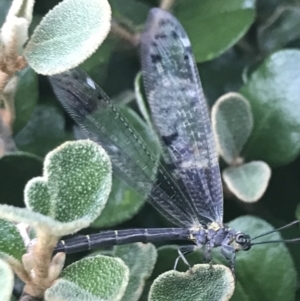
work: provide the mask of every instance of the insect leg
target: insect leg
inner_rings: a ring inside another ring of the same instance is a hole
[[[174,266],[174,269],[175,271],[178,264],[180,257],[186,265],[190,268],[192,267],[190,265],[185,257],[185,255],[192,253],[196,248],[196,246],[194,245],[186,245],[188,246],[183,246],[179,248],[178,247],[178,252],[179,256],[176,258]]]
[[[233,247],[232,247],[228,245],[222,245],[221,252],[225,258],[229,261],[230,268],[233,274],[234,277],[235,275],[235,263],[236,253]]]
[[[210,263],[211,266],[212,264],[212,258],[211,251],[213,247],[214,246],[210,243],[212,242],[208,242],[205,244],[204,257],[204,262],[206,263]]]

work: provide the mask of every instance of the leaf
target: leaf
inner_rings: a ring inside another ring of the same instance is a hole
[[[43,163],[41,159],[31,154],[22,152],[17,152],[3,156],[0,160],[0,197],[1,203],[8,203],[20,207],[24,207],[23,198],[23,194],[26,183],[31,179],[42,174]]]
[[[44,175],[48,180],[48,189],[52,200],[55,200],[55,215],[58,220],[65,221],[69,221],[84,215],[89,215],[92,220],[98,215],[104,207],[109,195],[111,188],[112,174],[112,169],[110,159],[106,152],[100,145],[88,140],[83,141],[69,142],[64,144],[57,149],[51,152],[46,156],[44,166]],[[59,200],[59,205],[56,204]]]
[[[143,293],[141,301],[144,300],[148,300],[147,296],[148,288],[150,286],[151,282],[155,280],[158,276],[166,271],[173,269],[175,261],[178,256],[178,250],[179,246],[175,245],[166,245],[157,249],[158,257],[156,263],[155,268],[147,284],[146,288]],[[190,254],[186,255],[186,258],[191,266],[197,265],[203,261],[203,249],[197,250]],[[241,285],[238,278],[236,278],[234,296],[236,301],[250,301],[248,298]],[[219,249],[215,249],[213,252],[213,268],[217,264],[223,264],[228,267],[228,263],[221,254]],[[180,259],[177,266],[177,271],[187,271],[187,266]],[[232,297],[230,300],[233,301]]]
[[[240,282],[241,281],[236,281],[235,286],[235,290],[233,295],[230,299],[230,301],[251,301],[251,300],[248,295],[248,294],[244,289]]]
[[[175,261],[178,256],[178,250],[179,246],[177,245],[166,245],[162,246],[157,249],[157,253],[158,255],[155,267],[151,277],[152,281],[153,280],[163,273],[174,268]],[[184,271],[184,273],[187,269],[187,265],[182,265],[182,261],[180,260],[176,269],[178,271]],[[201,263],[201,259],[200,257],[198,262],[195,263]],[[196,253],[191,253],[194,254]],[[190,258],[189,261],[190,263]]]
[[[10,222],[17,223],[24,223],[33,228],[37,231],[44,234],[46,233],[49,237],[51,236],[56,238],[76,232],[83,228],[87,227],[89,224],[89,220],[82,218],[72,222],[64,223],[56,221],[52,218],[25,208],[18,208],[13,206],[5,205],[0,205],[0,218]]]
[[[68,142],[48,154],[45,159],[43,177],[35,178],[29,181],[25,189],[25,202],[28,208],[34,211],[47,215],[60,222],[65,223],[71,222],[82,219],[91,222],[98,216],[104,207],[111,189],[111,165],[109,157],[101,146],[89,140]]]
[[[24,54],[30,66],[38,73],[46,75],[51,75],[62,72],[77,66],[92,54],[99,47],[106,37],[110,29],[111,13],[109,3],[105,0],[65,0],[60,3],[45,16],[39,25],[35,30],[24,51]]]
[[[245,146],[243,153],[247,160],[262,160],[273,166],[277,166],[284,165],[290,162],[299,154],[300,148],[300,104],[299,100],[300,90],[300,70],[299,66],[300,58],[300,50],[284,50],[275,53],[268,57],[262,65],[255,71],[254,71],[246,85],[240,91],[250,102],[254,119],[254,127],[252,133]]]
[[[144,288],[146,279],[150,276],[153,270],[155,262],[156,262],[157,254],[155,247],[151,244],[135,243],[126,245],[114,247],[113,251],[108,253],[110,255],[121,258],[129,269],[130,269],[129,280],[126,290],[122,299],[122,301],[137,301],[140,297]]]
[[[1,260],[0,261],[0,281],[1,285],[0,296],[1,301],[7,301],[11,300],[12,293],[13,289],[14,281],[14,276],[12,271],[9,265],[5,262]]]
[[[18,74],[19,79],[17,88],[16,93],[14,98],[15,102],[15,109],[16,119],[13,125],[14,129],[14,133],[18,132],[28,121],[31,115],[38,100],[39,93],[38,88],[38,78],[36,73],[29,67],[27,67]]]
[[[51,198],[48,190],[47,179],[43,177],[35,177],[28,182],[25,188],[24,194],[25,198],[24,201],[26,205],[26,207],[36,212],[38,212],[44,215],[53,217],[55,220],[55,213],[56,215],[55,209],[51,208],[58,204],[51,202]]]
[[[224,53],[218,57],[210,61],[199,64],[199,68],[198,69],[207,101],[210,107],[212,107],[217,98],[218,98],[229,91],[238,91],[244,84],[242,77],[243,72],[252,62],[250,58],[240,51],[238,47],[232,47]]]
[[[108,1],[110,2],[112,9],[113,13],[113,17],[118,20],[122,21],[125,23],[130,23],[131,27],[135,27],[134,26],[143,24],[145,21],[150,8],[151,8],[149,4],[142,2],[138,0],[129,0],[125,1],[121,0],[112,0]]]
[[[128,246],[122,246],[115,250],[115,255],[121,258],[124,262],[130,269],[130,275],[129,282],[124,295],[121,301],[132,301],[139,300],[140,297],[144,288],[146,279],[150,276],[153,270],[155,262],[157,257],[157,253],[155,247],[151,244],[146,244],[139,243],[135,244],[132,244]]]
[[[280,301],[293,301],[295,297],[296,278],[297,277],[293,261],[286,246],[282,244],[265,244],[253,246],[248,252],[242,251],[237,254],[236,271],[236,279],[238,279],[244,291],[248,296],[249,300]],[[263,220],[256,217],[248,216],[235,219],[228,224],[229,227],[245,233],[250,234],[252,238],[275,229],[272,226]],[[254,242],[263,241],[280,240],[282,239],[279,233],[275,232],[263,238],[252,241]],[[238,301],[241,299],[233,297],[233,301]]]
[[[110,227],[116,225],[129,219],[136,214],[145,202],[145,197],[143,197],[125,184],[124,182],[115,177],[114,176],[111,193],[105,207],[98,218],[92,223],[91,227]]]
[[[300,220],[300,205],[297,206],[296,215],[298,220]]]
[[[216,141],[219,152],[225,161],[229,164],[233,164],[238,158],[243,147],[251,133],[253,126],[253,119],[250,106],[247,100],[240,94],[231,92],[224,95],[217,100],[212,109],[212,123]]]
[[[198,301],[214,301],[229,300],[233,293],[234,289],[234,279],[230,269],[222,265],[214,265],[212,269],[209,264],[196,265],[190,270],[184,273],[175,271],[169,271],[159,276],[154,282],[150,290],[149,297],[149,301],[159,301],[161,300],[166,301],[170,300],[175,301],[193,300]]]
[[[56,237],[70,234],[88,226],[99,214],[103,208],[107,200],[111,187],[111,164],[108,156],[104,150],[96,143],[89,141],[79,141],[75,142],[68,142],[51,152],[46,157],[44,167],[44,176],[32,179],[27,184],[25,190],[25,202],[28,207],[37,212],[5,205],[0,206],[0,218],[13,222],[23,222],[33,227],[34,229],[43,230]],[[50,217],[43,215],[48,214]]]
[[[223,174],[223,179],[226,184],[231,192],[242,201],[251,203],[259,200],[262,196],[267,188],[271,175],[271,169],[265,162],[261,161],[254,161],[235,167],[231,167],[224,169]]]
[[[98,227],[106,227],[115,225],[129,219],[136,214],[145,202],[148,195],[141,195],[130,188],[120,180],[114,179],[112,191],[107,204],[100,216],[94,222],[91,226]],[[160,149],[155,135],[143,120],[139,116],[139,115],[130,108],[126,106],[123,106],[119,108],[124,116],[125,116],[138,132],[144,140],[150,146],[152,151],[156,155],[155,159],[159,160]],[[120,139],[127,139],[124,133],[118,132],[117,134]],[[155,177],[155,170],[150,176]]]
[[[116,47],[118,40],[114,37],[108,36],[96,51],[80,65],[80,68],[84,70],[90,77],[94,79],[95,82],[101,86],[105,81],[107,77],[107,70],[110,62],[110,58]]]
[[[238,41],[246,32],[254,21],[255,13],[255,0],[233,0],[229,1],[213,0],[208,1],[190,0],[186,0],[182,1],[179,1],[175,8],[175,14],[178,18],[187,32],[191,42],[197,63],[213,59],[228,49]]]
[[[99,255],[98,256],[88,257],[69,265],[61,274],[61,278],[56,281],[53,286],[46,290],[45,295],[45,300],[48,301],[60,300],[71,301],[99,301],[112,300],[116,301],[121,300],[127,285],[129,277],[129,271],[127,267],[120,259]]]
[[[296,6],[286,6],[278,7],[273,14],[264,24],[259,27],[258,32],[258,41],[260,49],[265,52],[270,52],[281,49],[289,43],[295,40],[300,38],[299,31],[294,29],[299,28],[300,24],[300,7]]]
[[[19,131],[15,137],[15,141],[19,149],[24,151],[33,153],[39,156],[43,157],[51,150],[59,145],[65,141],[67,137],[65,131],[65,121],[62,110],[52,105],[46,104],[40,104],[35,107],[33,112],[28,123]]]
[[[10,256],[19,261],[21,261],[22,257],[26,252],[26,248],[22,238],[18,229],[15,224],[0,219],[0,230],[1,228],[0,237],[0,257],[5,257]],[[2,262],[1,259],[0,262]]]

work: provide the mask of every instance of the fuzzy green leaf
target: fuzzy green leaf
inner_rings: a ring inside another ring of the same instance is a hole
[[[278,7],[265,23],[261,25],[258,31],[258,39],[259,45],[261,50],[265,52],[270,52],[281,49],[289,43],[295,40],[300,38],[300,34],[298,30],[294,29],[299,28],[300,24],[300,7],[296,6],[288,6]]]
[[[154,270],[150,278],[147,282],[146,288],[143,292],[143,300],[148,300],[147,296],[149,291],[150,285],[158,276],[165,272],[173,269],[175,261],[178,256],[178,250],[179,246],[175,245],[166,245],[157,249],[158,255]],[[250,301],[248,298],[241,285],[238,278],[236,278],[235,288],[234,295],[237,299],[233,299],[236,301]],[[198,250],[186,256],[187,259],[191,266],[196,265],[203,262],[203,255],[202,250]],[[223,264],[228,267],[228,263],[222,256],[219,249],[213,251],[213,268],[217,264]],[[185,272],[189,268],[187,268],[186,264],[179,260],[176,270]]]
[[[89,140],[83,140],[85,141],[68,142],[51,152],[46,156],[44,165],[45,170],[44,175],[48,180],[48,189],[52,200],[55,200],[53,205],[56,219],[64,222],[88,215],[89,215],[91,220],[95,219],[100,213],[106,204],[111,188],[112,178],[112,174],[110,158],[101,146]]]
[[[116,301],[121,300],[127,285],[129,277],[129,271],[127,267],[120,259],[99,255],[85,258],[70,265],[63,271],[59,280],[57,280],[53,286],[46,290],[45,295],[45,300],[48,301],[60,300],[71,301],[99,301],[112,300]]]
[[[10,256],[19,261],[21,261],[22,255],[26,253],[26,248],[22,238],[18,229],[15,224],[0,219],[0,230],[1,228],[0,237],[0,258],[2,254],[3,255],[5,259],[6,256]]]
[[[246,32],[254,20],[255,14],[255,0],[237,0],[226,1],[214,0],[206,1],[192,0],[179,1],[175,8],[175,14],[178,18],[187,32],[189,36],[197,62],[210,60],[219,55],[236,43]]]
[[[271,175],[271,169],[265,162],[261,161],[254,161],[235,167],[231,167],[224,169],[223,174],[223,178],[227,186],[231,192],[241,200],[245,202],[255,202],[261,198],[265,191],[268,185]]]
[[[149,294],[149,301],[186,301],[194,300],[197,301],[224,301],[229,300],[233,293],[234,289],[234,279],[230,269],[222,265],[214,265],[212,270],[209,264],[204,265],[196,265],[190,270],[184,273],[175,271],[170,271],[161,275],[154,281]]]
[[[227,93],[218,99],[212,109],[212,120],[213,128],[219,152],[223,158],[228,164],[232,164],[239,156],[242,149],[250,135],[253,127],[253,119],[250,106],[247,100],[241,95],[237,93]]]
[[[26,223],[34,228],[44,229],[57,237],[69,234],[89,225],[99,214],[106,202],[111,186],[111,164],[109,158],[104,150],[98,145],[90,141],[79,141],[66,143],[57,149],[48,154],[45,160],[44,177],[36,178],[29,181],[25,189],[25,202],[29,208],[40,213],[4,205],[0,207],[0,217],[9,221]],[[51,216],[51,218],[43,215],[44,214]]]
[[[106,37],[110,29],[111,13],[109,3],[105,0],[64,0],[46,15],[34,32],[25,49],[24,54],[30,66],[38,73],[46,75],[51,75],[62,72],[77,66],[93,53],[100,45]]]
[[[113,251],[105,253],[113,256],[121,258],[129,269],[130,269],[129,282],[123,297],[121,301],[137,301],[140,297],[144,288],[146,279],[149,278],[153,270],[156,261],[157,255],[156,248],[151,244],[136,243],[132,244],[114,247]]]
[[[13,126],[14,128],[14,133],[18,132],[28,121],[38,100],[39,93],[38,88],[38,78],[36,73],[29,67],[27,67],[18,74],[19,80],[15,96],[15,109],[16,119]]]
[[[174,265],[175,261],[178,256],[178,250],[179,246],[175,245],[165,245],[163,246],[158,248],[157,251],[157,259],[155,264],[154,269],[151,275],[147,281],[141,297],[141,301],[148,300],[149,291],[152,284],[155,279],[163,273],[174,269]],[[179,271],[183,271],[185,272],[187,270],[187,266],[183,264],[181,260],[180,260],[177,266],[176,270]],[[188,259],[190,264],[196,263],[197,264],[201,262],[201,258],[197,258],[197,260],[192,262],[191,263],[190,256],[191,255],[188,255]],[[197,253],[199,256],[198,252],[193,252],[192,255],[193,256]]]
[[[1,260],[0,261],[0,281],[1,285],[0,294],[0,300],[3,301],[10,301],[11,299],[13,289],[14,281],[14,276],[12,271],[9,265],[5,262]]]
[[[262,160],[273,166],[283,165],[289,163],[299,154],[300,148],[300,103],[299,99],[300,91],[300,70],[299,66],[300,58],[300,50],[282,50],[271,55],[265,61],[257,70],[253,72],[249,80],[240,92],[247,98],[251,105],[254,121],[254,127],[252,133],[245,146],[243,152],[247,160]]]
[[[57,221],[52,218],[36,212],[34,212],[25,208],[18,208],[13,206],[5,205],[0,205],[0,218],[14,223],[24,223],[28,225],[36,230],[43,232],[47,232],[53,236],[58,237],[70,234],[78,231],[83,228],[87,227],[90,223],[89,219],[85,218],[78,219],[74,221],[68,223],[64,223]]]
[[[88,140],[82,141],[68,142],[48,154],[45,159],[44,168],[44,174],[43,178],[35,178],[28,182],[25,191],[25,202],[27,206],[34,211],[47,215],[60,222],[65,223],[71,222],[82,219],[91,222],[98,216],[105,205],[111,189],[111,165],[110,160],[104,149],[97,144]]]
[[[107,204],[103,211],[93,224],[94,227],[106,227],[114,225],[129,219],[140,209],[145,202],[148,194],[142,195],[139,194],[119,180],[115,178],[112,191]],[[124,116],[125,116],[151,148],[155,156],[156,163],[159,159],[160,150],[155,135],[138,115],[138,114],[128,107],[124,106],[119,108]],[[127,139],[125,132],[116,131],[116,135],[123,141]],[[148,175],[152,177],[155,176],[156,167],[153,165],[153,173]],[[132,144],[131,147],[135,147]]]
[[[28,208],[34,211],[41,213],[41,214],[55,218],[55,212],[52,212],[51,200],[49,192],[46,178],[42,177],[37,177],[32,179],[31,179],[26,186],[24,194],[25,194],[25,199],[24,201],[27,207]]]

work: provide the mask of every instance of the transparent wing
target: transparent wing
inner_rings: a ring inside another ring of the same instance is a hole
[[[106,95],[84,72],[79,69],[74,69],[64,73],[50,77],[50,81],[53,87],[54,92],[66,110],[74,120],[83,130],[86,136],[92,140],[100,144],[106,150],[110,157],[113,165],[115,174],[137,191],[143,195],[149,194],[149,201],[155,207],[172,222],[183,227],[188,227],[195,224],[196,216],[193,216],[192,210],[186,205],[185,197],[182,193],[174,180],[161,164],[158,161],[140,136],[134,129]],[[164,185],[168,187],[168,193],[160,187]],[[156,175],[160,180],[159,182],[155,181]]]
[[[152,9],[147,20],[145,31],[142,36],[141,49],[143,77],[147,96],[151,109],[153,120],[161,138],[169,158],[168,163],[173,166],[172,175],[178,180],[181,190],[185,193],[199,220],[202,224],[208,221],[222,222],[223,216],[223,199],[222,186],[217,155],[206,102],[193,56],[190,42],[186,33],[179,22],[169,13],[160,9]]]

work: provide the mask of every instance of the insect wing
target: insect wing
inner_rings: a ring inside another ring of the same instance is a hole
[[[85,135],[92,140],[100,144],[106,150],[110,157],[114,168],[114,174],[124,181],[131,187],[141,194],[145,195],[149,194],[149,202],[155,207],[172,222],[180,226],[185,227],[192,225],[194,221],[195,217],[191,216],[190,211],[186,207],[179,199],[184,198],[173,179],[155,157],[151,150],[118,109],[101,89],[101,88],[94,83],[90,77],[80,69],[75,69],[50,77],[50,81],[53,87],[54,92],[66,110],[74,120],[83,130]],[[166,184],[171,192],[169,194],[160,187]],[[160,182],[155,182],[156,173],[160,179]]]
[[[190,42],[186,33],[178,20],[169,13],[163,10],[155,8],[150,11],[141,43],[142,66],[145,89],[150,106],[153,120],[158,131],[168,157],[167,161],[172,167],[172,174],[177,180],[183,193],[187,196],[190,206],[196,214],[200,223],[205,224],[212,221],[222,222],[223,216],[223,193],[217,154],[206,102],[193,56]]]

